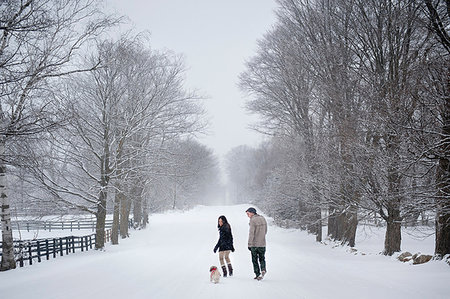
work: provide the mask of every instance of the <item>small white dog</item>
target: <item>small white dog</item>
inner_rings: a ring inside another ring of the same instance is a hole
[[[217,267],[215,266],[211,266],[210,269],[210,281],[216,284],[219,283],[220,277],[221,275]]]

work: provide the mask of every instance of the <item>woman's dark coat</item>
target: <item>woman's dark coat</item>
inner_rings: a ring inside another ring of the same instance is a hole
[[[222,225],[219,229],[219,230],[220,237],[214,249],[214,252],[218,251],[216,250],[223,251],[230,250],[234,252],[233,239],[233,238],[230,225],[227,223]]]

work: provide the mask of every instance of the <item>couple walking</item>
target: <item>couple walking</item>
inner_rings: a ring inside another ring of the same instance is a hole
[[[247,215],[250,219],[249,226],[248,248],[251,252],[253,267],[255,275],[254,279],[261,280],[264,276],[266,272],[266,264],[265,259],[266,243],[265,236],[267,232],[267,223],[264,217],[258,214],[255,208],[251,207],[246,210]],[[213,250],[215,254],[219,249],[219,259],[222,269],[224,278],[228,275],[233,276],[233,270],[229,256],[230,252],[234,252],[233,239],[231,227],[225,216],[221,215],[218,219],[219,240]],[[226,261],[227,267],[225,264]]]

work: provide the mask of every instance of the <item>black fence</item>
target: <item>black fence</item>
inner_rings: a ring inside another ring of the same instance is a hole
[[[95,245],[96,238],[94,234],[84,236],[70,236],[58,238],[41,239],[33,240],[18,240],[14,241],[14,250],[17,264],[18,263],[22,268],[25,264],[32,265],[34,261],[40,262],[44,259],[49,260],[50,258],[54,258],[76,252],[76,250],[83,252],[92,249]],[[0,248],[2,244],[0,241]]]
[[[62,256],[79,251],[86,251],[95,248],[96,234],[81,236],[70,236],[54,238],[26,240],[14,240],[14,251],[16,262],[22,267],[27,264],[32,265],[35,261],[40,262],[44,259],[56,258],[58,256]],[[27,231],[40,229],[49,230],[62,230],[66,229],[72,231],[72,230],[91,229],[94,231],[96,227],[96,221],[91,221],[81,220],[79,221],[53,222],[47,221],[17,221],[12,223],[13,229],[27,230]],[[105,224],[105,242],[110,242],[112,234],[112,220],[107,220]],[[133,228],[133,219],[129,219],[128,228]],[[0,258],[2,255],[2,242],[0,242]]]

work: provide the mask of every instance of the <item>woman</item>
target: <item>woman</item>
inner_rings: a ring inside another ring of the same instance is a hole
[[[223,272],[223,276],[227,278],[227,269],[225,265],[226,260],[228,267],[229,276],[233,276],[233,270],[229,256],[230,252],[234,252],[233,239],[232,233],[231,231],[231,227],[227,220],[225,216],[221,215],[218,219],[218,228],[220,237],[213,251],[216,253],[219,249],[219,259]]]

